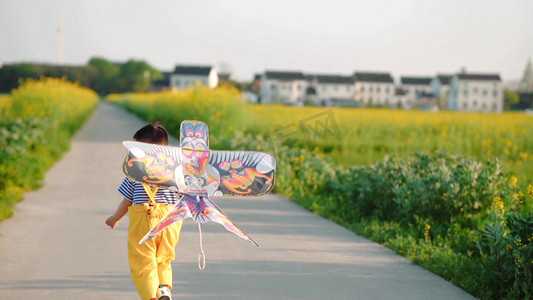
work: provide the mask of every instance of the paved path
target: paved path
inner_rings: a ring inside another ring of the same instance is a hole
[[[204,232],[204,248],[207,258],[207,268],[199,272],[196,261],[199,249],[197,226],[189,220],[185,222],[180,243],[176,249],[178,257],[174,263],[174,299],[456,299],[474,299],[470,295],[439,277],[413,264],[380,245],[371,242],[327,220],[312,214],[285,198],[273,194],[253,199],[226,198],[216,201],[223,210],[247,231],[262,247],[258,248],[226,231],[219,224],[208,224],[202,227]],[[145,123],[132,115],[107,103],[102,103],[79,133],[73,139],[71,150],[47,174],[42,189],[26,193],[24,200],[17,205],[14,217],[0,223],[0,299],[139,299],[130,280],[126,251],[127,216],[114,231],[106,227],[104,221],[115,209],[121,198],[116,190],[122,179],[121,165],[125,150],[119,142],[130,139],[135,130]]]

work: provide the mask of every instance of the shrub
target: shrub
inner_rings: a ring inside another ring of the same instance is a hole
[[[40,81],[30,80],[22,82],[21,87],[13,91],[12,98],[12,104],[3,110],[0,122],[0,220],[12,216],[14,204],[21,199],[25,191],[39,187],[46,170],[69,148],[69,138],[84,122],[98,102],[98,97],[94,92],[63,80],[45,78]]]

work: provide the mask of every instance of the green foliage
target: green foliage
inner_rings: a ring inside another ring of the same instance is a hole
[[[504,109],[506,110],[510,110],[512,106],[513,106],[519,103],[520,99],[518,94],[514,92],[507,89],[504,89]]]
[[[78,82],[80,85],[91,88],[101,95],[106,95],[110,93],[137,92],[146,92],[151,86],[152,81],[162,77],[162,74],[144,61],[130,60],[124,63],[113,63],[99,57],[95,57],[90,60],[86,66],[59,66],[28,63],[12,64],[3,66],[0,70],[0,92],[9,92],[13,89],[18,88],[21,79],[39,79],[43,77],[62,78],[72,82]]]
[[[528,299],[533,298],[533,213],[521,214],[516,213],[504,215],[503,213],[498,215],[493,215],[493,221],[487,224],[484,229],[479,232],[480,239],[477,246],[481,255],[486,288],[493,286],[500,287],[496,289],[493,288],[485,291],[487,299]]]
[[[89,72],[93,73],[93,79],[91,84],[91,88],[98,92],[101,95],[106,95],[114,91],[114,83],[116,79],[120,72],[120,67],[116,64],[110,62],[102,58],[95,57],[89,60],[88,66]]]
[[[69,147],[69,138],[84,122],[98,102],[98,97],[94,92],[63,80],[45,78],[40,81],[29,80],[22,83],[21,87],[13,92],[13,104],[2,111],[0,122],[0,220],[10,217],[13,213],[14,204],[21,199],[25,191],[39,187],[46,171]]]

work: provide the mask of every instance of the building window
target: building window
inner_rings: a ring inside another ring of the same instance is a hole
[[[473,107],[476,108],[478,104],[477,100],[473,100]]]
[[[361,92],[364,92],[365,88],[364,90],[364,86],[361,86],[360,88]]]
[[[376,88],[377,93],[380,93],[381,89],[379,86],[377,87]]]
[[[497,98],[498,96],[498,91],[494,90],[493,93],[494,98]]]
[[[468,96],[468,91],[466,88],[463,92],[463,93],[465,97]]]
[[[468,106],[467,102],[464,102],[463,105],[463,109],[465,109],[465,111],[468,107]]]
[[[483,89],[482,93],[484,97],[485,96],[488,94],[488,93],[486,89]]]
[[[476,87],[474,87],[473,92],[475,94],[477,94],[478,90],[478,88]]]

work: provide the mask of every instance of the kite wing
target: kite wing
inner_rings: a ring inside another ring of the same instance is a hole
[[[276,162],[275,158],[271,155],[263,152],[245,151],[223,151],[211,150],[207,167],[208,185],[208,194],[218,196],[259,196],[267,193],[271,191],[274,185]]]
[[[123,171],[127,177],[135,181],[165,188],[174,187],[179,187],[177,183],[175,174],[176,170],[183,162],[181,148],[168,146],[129,141],[124,141],[123,144],[129,151],[126,156],[123,165]]]

